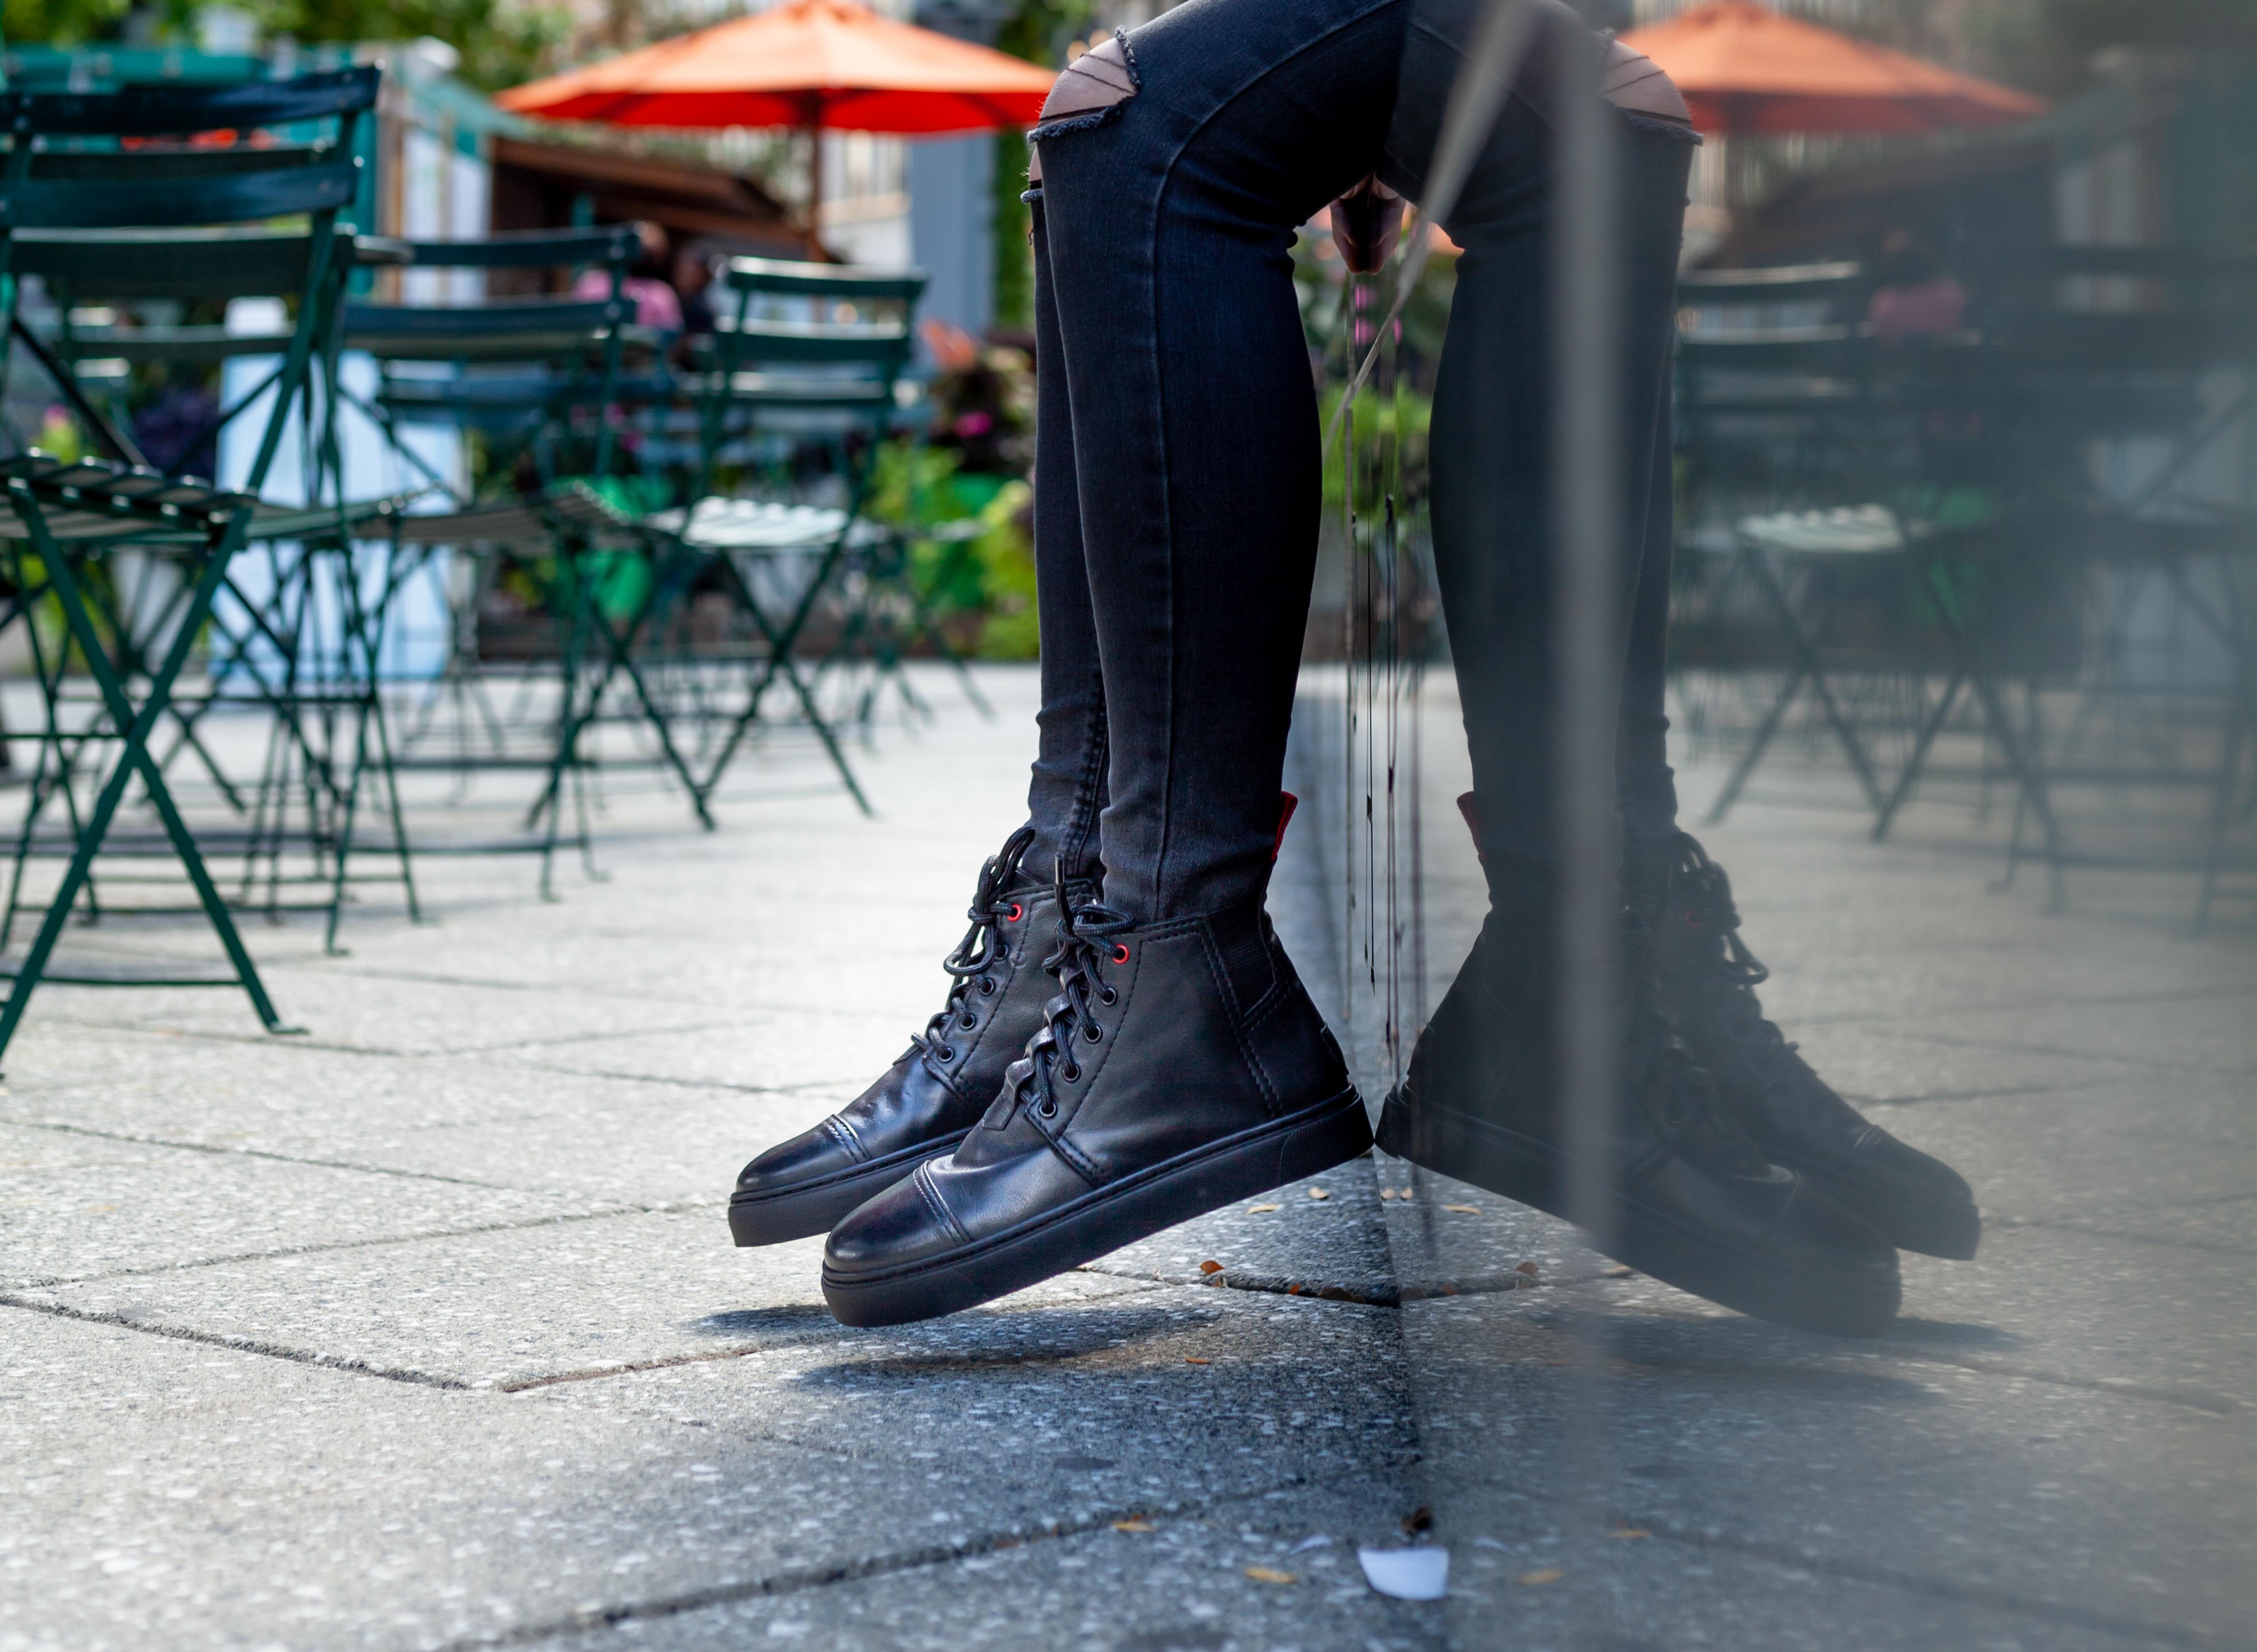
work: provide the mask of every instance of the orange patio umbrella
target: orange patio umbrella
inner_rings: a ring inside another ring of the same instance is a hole
[[[888,18],[853,0],[786,0],[785,4],[505,91],[494,101],[506,110],[553,119],[675,129],[793,127],[807,132],[810,149],[810,194],[820,201],[818,129],[932,136],[1033,124],[1056,77],[1052,72],[997,51]]]
[[[2042,112],[2043,102],[2011,88],[1782,15],[1752,0],[1709,0],[1661,23],[1623,35],[1623,43],[1651,58],[1677,84],[1700,128],[1727,138],[1752,134],[1918,134],[2014,124]]]
[[[785,4],[502,92],[495,101],[506,110],[556,119],[668,128],[791,127],[934,135],[1033,124],[1055,77],[1054,73],[997,51],[884,18],[854,0],[788,0]]]

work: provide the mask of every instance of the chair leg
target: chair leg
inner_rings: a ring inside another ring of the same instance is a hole
[[[32,506],[23,511],[72,632],[79,643],[123,741],[123,750],[81,830],[70,864],[0,1015],[0,1053],[4,1051],[20,1021],[130,783],[137,773],[255,1011],[270,1033],[294,1032],[279,1017],[218,891],[212,884],[193,837],[178,812],[148,745],[224,573],[226,559],[240,541],[235,529],[216,547],[195,582],[195,596],[166,657],[152,674],[148,692],[137,713],[108,660],[69,563]]]
[[[1903,805],[1907,801],[1923,770],[1931,745],[1947,720],[1965,681],[1963,674],[1955,671],[1933,713],[1925,718],[1916,737],[1914,745],[1888,796],[1884,800],[1871,835],[1874,842],[1885,840]]]

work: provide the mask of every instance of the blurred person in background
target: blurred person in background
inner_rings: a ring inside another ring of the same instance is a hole
[[[1422,187],[1482,0],[1192,0],[1071,63],[1031,136],[1039,406],[1035,509],[1044,691],[1028,819],[982,871],[943,1008],[861,1098],[746,1167],[730,1206],[740,1245],[828,1232],[823,1288],[836,1315],[853,1324],[926,1318],[1005,1294],[1201,1212],[1339,1164],[1372,1145],[1365,1105],[1268,920],[1263,897],[1285,821],[1278,791],[1318,540],[1320,430],[1289,254],[1298,227],[1343,194],[1334,222],[1383,243]],[[1548,0],[1530,0],[1531,31],[1505,101],[1445,229],[1463,251],[1435,395],[1432,464],[1434,549],[1468,735],[1489,917],[1380,1121],[1386,1150],[1556,1213],[1567,1200],[1557,1067],[1558,846],[1553,809],[1552,258],[1558,138],[1569,99],[1604,99],[1618,165],[1606,216],[1615,260],[1620,448],[1600,486],[1623,501],[1615,632],[1622,648],[1622,1091],[1611,1119],[1615,1253],[1643,1271],[1746,1311],[1833,1332],[1877,1333],[1898,1307],[1897,1244],[1968,1255],[1980,1225],[1963,1181],[1855,1114],[1763,1017],[1725,876],[1677,826],[1662,700],[1672,509],[1667,418],[1677,261],[1694,135],[1681,97],[1656,67]]]
[[[1962,330],[1968,299],[1966,290],[1947,272],[1935,245],[1916,231],[1900,226],[1886,233],[1874,266],[1878,283],[1868,303],[1865,324],[1875,338],[1892,345],[1909,337],[1949,335]]]

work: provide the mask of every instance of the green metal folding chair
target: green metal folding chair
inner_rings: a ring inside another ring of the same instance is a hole
[[[634,324],[621,284],[640,243],[632,224],[584,230],[506,234],[478,241],[408,243],[411,269],[605,271],[610,289],[603,298],[511,298],[469,304],[355,301],[344,308],[343,347],[375,357],[381,386],[365,410],[390,432],[434,420],[484,432],[489,440],[486,497],[462,501],[450,512],[387,518],[396,588],[417,562],[442,546],[472,559],[472,623],[456,625],[454,653],[426,709],[452,696],[460,740],[453,755],[429,762],[463,775],[480,768],[537,768],[545,779],[526,821],[543,860],[541,889],[550,893],[567,786],[580,798],[579,849],[589,856],[582,785],[593,759],[585,738],[616,678],[629,681],[640,719],[655,736],[662,763],[682,781],[702,822],[712,824],[687,759],[676,747],[668,717],[632,655],[647,600],[624,625],[601,611],[603,575],[622,557],[654,564],[643,584],[653,589],[675,543],[594,491],[616,470],[619,448],[615,408],[623,365],[662,373],[661,335]],[[541,723],[541,750],[530,754],[510,751],[503,723],[483,703],[474,606],[506,570],[531,583],[555,633],[557,708]],[[489,750],[471,745],[472,696],[487,723]],[[521,464],[532,467],[539,484],[529,494],[515,487]]]
[[[891,543],[890,533],[863,516],[874,455],[900,417],[912,347],[911,316],[926,282],[924,273],[736,258],[722,278],[735,303],[717,326],[707,370],[692,383],[701,414],[701,461],[693,507],[671,524],[752,629],[760,646],[749,661],[744,696],[711,756],[700,792],[709,797],[762,714],[763,696],[781,681],[860,808],[869,808],[817,692],[817,679],[868,626],[867,605],[843,597],[843,577],[859,558]],[[828,454],[844,498],[838,505],[810,509],[803,501],[773,497],[736,501],[712,494],[711,484],[725,469],[756,468],[764,443],[788,453],[811,443]],[[809,672],[796,657],[819,607],[829,601],[843,609],[838,643]]]
[[[271,380],[274,398],[244,493],[133,465],[131,443],[97,420],[96,433],[121,459],[70,464],[29,452],[6,464],[11,519],[0,523],[0,547],[25,608],[52,597],[66,621],[60,647],[40,665],[50,717],[40,740],[41,766],[11,881],[11,913],[21,898],[31,826],[43,803],[60,798],[72,819],[73,851],[0,1017],[0,1049],[4,1049],[102,854],[128,787],[138,779],[242,987],[269,1030],[284,1030],[178,806],[152,742],[173,702],[181,670],[207,631],[233,558],[254,540],[340,541],[357,509],[339,503],[298,510],[259,509],[255,496],[276,459],[290,411],[302,412],[308,432],[326,433],[313,391],[352,244],[336,214],[356,194],[353,125],[375,102],[376,71],[357,70],[291,81],[213,88],[155,88],[104,95],[0,95],[0,125],[12,144],[0,173],[0,290],[14,338],[18,279],[28,272],[63,284],[82,278],[221,295],[253,290],[294,297],[297,314]],[[152,647],[103,597],[105,576],[117,552],[129,548],[174,565],[180,589]],[[336,123],[328,143],[161,147],[202,133],[259,131],[322,119]],[[60,709],[65,666],[75,652],[99,690],[93,716],[72,727]],[[74,786],[88,752],[112,744],[121,749],[88,809],[80,810]],[[287,688],[266,684],[263,696],[287,724],[298,710]],[[244,227],[300,220],[303,228]]]

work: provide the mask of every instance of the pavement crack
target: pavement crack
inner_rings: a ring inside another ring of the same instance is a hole
[[[131,1278],[179,1274],[211,1267],[462,1237],[467,1237],[641,1215],[676,1214],[724,1209],[719,1201],[697,1200],[607,1207],[591,1211],[564,1212],[521,1219],[421,1230],[400,1234],[279,1247],[77,1275],[31,1277],[14,1281],[14,1290],[49,1289]]]
[[[430,1172],[286,1154],[272,1150],[155,1137],[130,1132],[109,1131],[52,1120],[32,1119],[4,1119],[0,1123],[98,1140],[233,1157],[241,1157],[289,1164],[417,1180],[499,1192],[522,1191],[507,1184]]]
[[[350,1373],[414,1386],[454,1391],[470,1391],[473,1386],[460,1380],[402,1368],[379,1366],[343,1356],[322,1354],[248,1338],[198,1330],[194,1327],[147,1324],[118,1310],[84,1310],[26,1297],[13,1292],[0,1292],[0,1305],[86,1324],[105,1325],[176,1341],[284,1360],[291,1363]]]
[[[572,1611],[562,1617],[458,1638],[441,1644],[435,1652],[471,1652],[475,1648],[526,1645],[624,1626],[650,1622],[740,1602],[811,1592],[832,1585],[942,1565],[1041,1542],[1061,1541],[1108,1528],[1120,1521],[1155,1517],[1185,1519],[1261,1499],[1280,1490],[1288,1492],[1369,1475],[1366,1466],[1332,1476],[1293,1475],[1274,1484],[1206,1500],[1140,1500],[1037,1525],[1012,1527],[952,1542],[926,1544],[858,1559],[782,1568],[763,1577]]]

